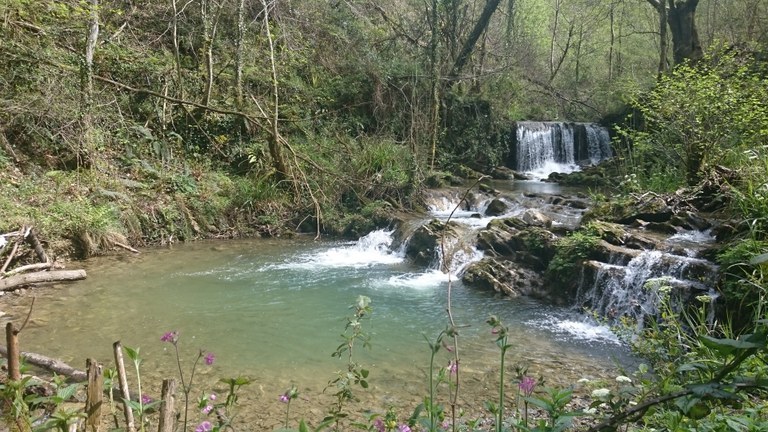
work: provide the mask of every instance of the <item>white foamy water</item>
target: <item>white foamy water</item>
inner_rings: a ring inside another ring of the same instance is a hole
[[[548,161],[541,166],[533,170],[524,172],[533,179],[531,180],[540,181],[546,179],[553,173],[559,173],[568,174],[574,172],[580,171],[581,169],[577,164],[559,163],[552,161]]]
[[[380,265],[391,265],[403,262],[405,258],[403,251],[394,251],[390,249],[393,239],[393,230],[378,230],[372,232],[356,241],[334,247],[306,253],[291,258],[291,262],[276,265],[275,268],[292,269],[340,268],[344,267],[353,268],[365,268]]]
[[[429,270],[419,273],[407,273],[400,275],[390,277],[386,283],[391,286],[396,287],[410,288],[420,290],[432,289],[441,284],[446,283],[450,280],[456,283],[457,277],[437,270]]]
[[[690,231],[684,231],[676,234],[668,238],[666,242],[670,243],[691,244],[712,243],[715,239],[710,230],[704,231],[692,230]]]
[[[599,324],[586,318],[575,319],[564,317],[559,317],[552,315],[547,315],[543,318],[526,321],[526,324],[542,329],[547,330],[559,336],[571,340],[575,340],[622,345],[622,343],[608,326]]]

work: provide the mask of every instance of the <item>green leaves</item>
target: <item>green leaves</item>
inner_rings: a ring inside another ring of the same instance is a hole
[[[763,348],[765,347],[765,343],[756,342],[752,342],[744,340],[726,339],[728,338],[719,339],[706,335],[700,336],[701,342],[706,346],[718,352],[719,355],[723,357],[733,354],[739,350]]]

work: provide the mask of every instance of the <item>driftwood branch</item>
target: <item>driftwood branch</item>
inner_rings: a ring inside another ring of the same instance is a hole
[[[0,291],[7,291],[12,290],[20,286],[39,283],[82,280],[86,278],[86,274],[85,270],[61,270],[59,271],[46,271],[27,274],[19,274],[4,279],[0,279]]]
[[[4,273],[8,267],[15,256],[18,250],[19,244],[18,242],[15,242],[13,247],[8,257],[4,263],[2,267],[0,267],[0,273]]]
[[[84,371],[78,370],[59,360],[44,356],[43,355],[29,352],[21,352],[20,355],[27,363],[52,372],[69,377],[74,381],[78,382],[87,381],[87,375]],[[0,354],[7,358],[8,354],[8,349],[4,346],[0,346]]]
[[[49,262],[44,263],[40,263],[27,265],[18,267],[11,270],[12,271],[5,272],[5,274],[0,274],[0,277],[9,277],[14,275],[31,271],[36,270],[47,270],[53,268],[53,263]]]
[[[129,251],[136,254],[138,254],[141,252],[136,249],[128,245],[118,242],[113,242],[114,245]]]

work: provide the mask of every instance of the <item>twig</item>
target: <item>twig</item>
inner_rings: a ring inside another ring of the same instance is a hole
[[[446,311],[448,316],[451,328],[451,336],[453,340],[453,345],[454,361],[456,365],[455,384],[453,391],[450,398],[452,422],[452,428],[454,432],[456,431],[456,407],[458,399],[460,383],[459,376],[460,369],[459,354],[458,333],[452,311],[452,277],[445,252],[445,234],[440,237],[440,244],[442,259],[441,266],[447,270],[448,276],[447,303]],[[446,220],[443,230],[447,227],[455,212],[457,211],[461,204],[467,197],[469,193],[476,185],[490,176],[483,175],[476,180],[465,192]]]
[[[19,329],[16,333],[21,333],[29,321],[30,318],[33,311],[33,308],[35,303],[36,297],[32,297],[32,301],[27,315],[23,323]]]

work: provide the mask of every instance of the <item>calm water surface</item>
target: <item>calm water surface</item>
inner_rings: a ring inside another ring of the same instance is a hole
[[[36,290],[37,299],[33,319],[22,335],[22,349],[62,359],[75,366],[83,365],[86,357],[95,357],[111,367],[111,345],[116,340],[141,350],[144,381],[156,383],[177,373],[171,345],[159,340],[165,331],[178,330],[183,365],[187,371],[200,349],[216,353],[215,365],[198,367],[200,382],[212,382],[219,378],[246,374],[256,383],[247,390],[269,402],[295,382],[305,395],[319,394],[345,362],[330,356],[340,341],[350,306],[360,294],[372,298],[373,318],[363,326],[372,336],[372,351],[356,350],[357,361],[371,370],[371,396],[375,404],[411,403],[425,393],[425,371],[430,356],[424,336],[433,340],[446,325],[448,275],[412,267],[397,253],[386,248],[388,232],[378,232],[357,242],[315,242],[310,239],[203,242],[144,252],[140,255],[96,259],[83,263],[89,275],[85,281]],[[507,364],[527,366],[533,375],[544,375],[552,385],[611,374],[615,363],[629,361],[625,348],[604,328],[585,321],[570,310],[550,307],[528,299],[513,299],[465,287],[453,280],[453,311],[460,328],[460,350],[465,388],[474,400],[494,386],[499,354],[485,321],[490,314],[496,314],[512,329]],[[448,352],[440,351],[437,362],[442,367],[449,361]],[[13,320],[24,319],[20,306],[8,316]]]

